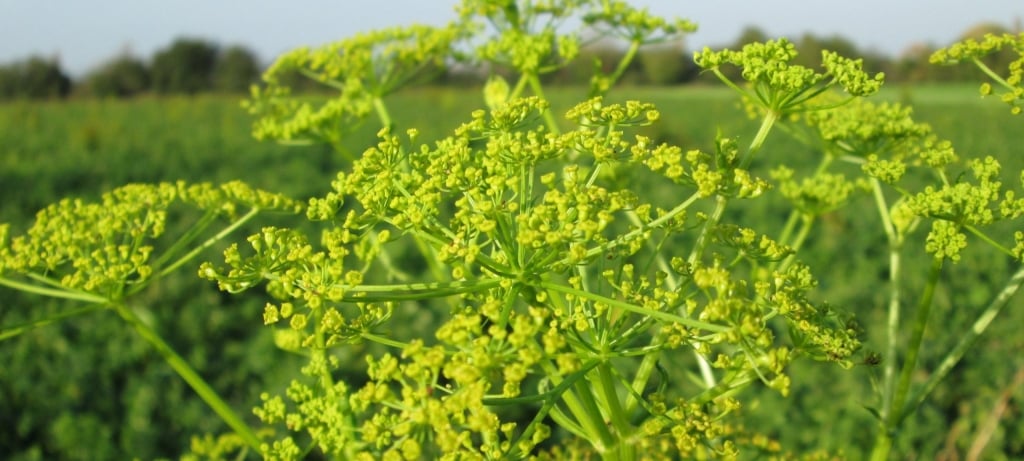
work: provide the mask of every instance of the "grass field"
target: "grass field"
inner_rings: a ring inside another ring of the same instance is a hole
[[[128,182],[245,180],[253,185],[303,198],[323,193],[344,162],[326,146],[290,147],[254,141],[249,134],[250,119],[234,97],[207,96],[190,98],[19,103],[0,106],[0,220],[22,229],[36,210],[64,196],[94,197],[106,190]],[[141,457],[176,456],[186,445],[190,434],[218,428],[206,412],[146,349],[95,318],[72,325],[52,327],[0,344],[0,415],[0,450],[22,460],[49,457],[92,459],[131,453]],[[274,384],[271,346],[265,334],[248,334],[258,326],[258,300],[226,301],[213,289],[182,282],[155,296],[167,309],[158,314],[180,343],[241,408],[252,404],[260,387]],[[758,412],[750,422],[796,451],[828,448],[858,459],[860,446],[869,446],[871,416],[861,407],[869,402],[875,370],[863,366],[849,373],[808,364],[794,368],[794,396],[784,401],[769,393],[755,393],[744,403]],[[1015,372],[1024,368],[1024,341],[1016,326],[1024,323],[1024,309],[1012,309],[985,335],[972,355],[907,427],[928,442],[900,449],[926,460],[969,443]],[[912,104],[917,119],[928,123],[965,156],[992,155],[1004,163],[1006,181],[1016,181],[1024,163],[1020,124],[997,100],[981,100],[974,85],[886,89],[877,99]],[[872,219],[854,214],[836,217],[811,237],[823,260],[807,262],[823,273],[856,273],[860,283],[839,285],[822,282],[821,298],[849,307],[863,319],[870,341],[882,337],[873,330],[882,324],[882,269],[874,266],[881,239]],[[711,148],[717,128],[726,135],[750,140],[757,126],[743,117],[733,93],[721,87],[681,87],[677,88],[627,88],[614,92],[613,100],[638,99],[655,103],[663,114],[660,124],[642,129],[644,134],[688,148]],[[424,88],[393,96],[387,101],[398,129],[417,127],[425,142],[443,137],[483,104],[479,90]],[[948,273],[947,287],[939,296],[936,325],[962,329],[971,313],[956,310],[961,305],[976,305],[991,294],[979,280],[957,277],[964,267],[998,279],[1009,265],[1005,259],[983,251],[969,255]],[[991,454],[1024,454],[1024,426],[1019,407],[998,426]],[[789,163],[811,162],[815,155],[777,131],[765,146],[763,170],[775,159]],[[0,325],[35,309],[58,309],[38,306],[30,299],[13,297],[0,306]],[[378,126],[369,122],[351,135],[346,147],[357,153],[374,144]],[[584,97],[584,90],[568,88],[550,96],[558,113]],[[925,351],[925,364],[946,349],[949,341],[935,332],[935,351]],[[105,364],[91,369],[79,363],[97,363]],[[39,386],[40,380],[64,381]]]

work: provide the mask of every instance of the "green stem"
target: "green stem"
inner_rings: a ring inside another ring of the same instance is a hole
[[[217,213],[213,211],[208,211],[198,220],[184,233],[166,250],[152,263],[153,270],[159,270],[169,260],[193,242],[217,217]]]
[[[615,85],[625,72],[634,59],[641,45],[639,40],[634,39],[630,41],[629,47],[624,54],[613,71],[608,77],[609,83],[609,88]],[[592,93],[590,97],[602,96],[601,94],[597,94],[593,91],[597,88],[592,88]]]
[[[393,122],[385,104],[380,96],[373,97],[373,107],[383,127],[385,128],[390,132],[393,127]]]
[[[794,208],[791,212],[779,235],[777,241],[784,244],[789,241],[794,230],[801,217],[802,213],[798,210]]]
[[[900,379],[894,399],[894,408],[901,408],[909,390],[912,375],[915,368],[929,317],[935,290],[937,286],[944,259],[940,257],[935,257],[932,263],[927,284],[917,309],[913,330],[906,359],[901,370]],[[895,423],[900,422],[906,415],[894,413],[895,419],[889,418]]]
[[[780,116],[779,112],[773,111],[768,111],[764,117],[760,126],[746,153],[740,163],[740,168],[747,169],[758,151],[762,148],[765,141],[772,128]]]
[[[580,398],[572,390],[565,388],[564,392],[560,395],[576,421],[568,418],[562,423],[556,419],[557,423],[565,427],[576,427],[580,437],[593,443],[602,437],[598,428],[594,426],[593,420],[588,416],[588,412]],[[541,361],[541,367],[551,383],[558,387],[564,382],[557,367],[549,360]],[[571,387],[577,391],[581,389],[588,392],[586,386],[580,384],[584,380],[575,380]],[[558,411],[553,411],[551,416],[555,418]],[[597,366],[593,362],[590,366]],[[599,426],[604,426],[602,422]]]
[[[630,415],[639,403],[636,396],[641,395],[656,368],[657,363],[661,356],[661,346],[667,338],[668,334],[663,331],[659,330],[647,347],[650,351],[643,354],[644,356],[630,386],[633,391],[626,396],[625,413]],[[655,248],[653,243],[648,240],[647,244],[655,255],[655,262],[660,270],[665,274],[665,283],[668,290],[674,291],[679,287],[679,283],[663,253]],[[706,359],[694,349],[694,355],[702,372],[702,376],[707,387],[715,386],[716,379]],[[627,215],[633,225],[642,228],[642,223],[637,214],[632,210],[628,210]]]
[[[405,349],[409,345],[406,343],[400,342],[387,337],[380,336],[372,333],[366,332],[360,333],[360,337],[366,340],[378,343],[386,346],[393,347],[399,349]]]
[[[608,453],[610,449],[616,445],[616,439],[609,429],[595,397],[594,392],[594,388],[583,380],[575,382],[574,387],[583,411],[582,415],[576,415],[580,422],[592,435],[596,435],[599,441],[598,451],[602,453]],[[592,443],[596,441],[591,440]]]
[[[530,438],[547,415],[552,412],[552,419],[556,419],[552,410],[556,410],[555,406],[559,398],[565,393],[599,363],[595,360],[586,364],[579,370],[569,375],[550,391],[539,394],[517,398],[484,399],[483,404],[488,405],[521,405],[525,403],[540,401],[544,402],[532,420],[518,437],[510,444],[511,448],[509,459],[520,459],[518,451],[518,441]],[[577,426],[573,422],[559,418],[563,422],[576,427],[575,432],[582,432],[582,428]]]
[[[998,74],[992,70],[978,58],[973,58],[972,61],[982,72],[1005,88],[1012,91],[1015,89],[1013,85],[1010,84],[1005,80]]]
[[[889,252],[889,291],[886,352],[884,363],[881,418],[886,421],[892,410],[892,402],[895,386],[897,345],[901,313],[901,287],[900,283],[902,238],[892,222],[888,205],[883,192],[881,184],[877,179],[871,178],[873,195],[888,242]]]
[[[528,79],[526,75],[521,75],[516,84],[511,91],[509,95],[509,100],[513,100],[519,98],[522,93],[525,89]]]
[[[317,360],[324,364],[319,374],[320,385],[328,399],[336,401],[337,409],[341,415],[342,427],[338,429],[344,433],[345,440],[356,441],[354,432],[356,426],[348,399],[343,395],[338,395],[330,366],[328,366],[329,360],[326,348],[326,336],[324,328],[317,327],[314,334],[316,347],[311,352],[311,360]],[[354,444],[350,443],[345,446],[345,458],[352,459],[356,456]],[[322,325],[324,309],[315,309],[314,314],[316,325]]]
[[[1002,245],[974,226],[969,225],[965,225],[964,228],[977,237],[990,245],[994,248],[1010,257],[1014,257],[1013,251]]]
[[[341,301],[352,302],[397,301],[431,299],[487,290],[500,285],[502,279],[494,278],[486,278],[464,281],[380,285],[358,285],[345,287],[346,293],[360,293],[356,295],[345,294]]]
[[[31,322],[6,328],[0,332],[0,341],[6,340],[27,332],[34,329],[39,328],[64,319],[92,312],[106,307],[100,304],[93,304],[84,307],[60,313],[51,317],[35,320]]]
[[[716,206],[712,213],[707,218],[687,260],[689,264],[693,265],[699,260],[707,244],[710,235],[710,231],[717,225],[723,215],[728,203],[728,198],[721,196],[716,196]]]
[[[619,399],[615,384],[615,380],[609,362],[602,362],[597,368],[598,374],[597,378],[600,384],[599,394],[609,415],[612,425],[615,429],[617,437],[617,451],[618,459],[635,459],[634,446],[624,442],[632,435],[633,430],[628,421],[628,417]]]
[[[156,278],[162,277],[172,272],[195,257],[204,250],[210,247],[234,231],[254,217],[262,210],[258,208],[254,208],[234,222],[187,253],[173,263],[164,268],[157,274]],[[129,294],[137,292],[145,286],[145,283],[132,289]]]
[[[668,212],[656,219],[646,225],[642,225],[631,231],[603,244],[590,249],[586,253],[586,257],[588,258],[604,254],[610,250],[630,241],[634,238],[649,230],[657,227],[664,223],[673,219],[678,215],[686,210],[701,197],[698,193],[694,193],[684,201]],[[568,259],[563,259],[560,263],[565,264],[569,264]]]
[[[690,327],[701,329],[716,333],[721,333],[730,331],[732,327],[705,322],[683,317],[666,312],[644,308],[618,300],[547,281],[542,281],[539,285],[546,289],[576,296],[582,298],[601,303],[633,313],[646,316],[665,321],[677,323]]]
[[[261,443],[258,436],[252,430],[188,363],[169,346],[160,336],[157,332],[139,318],[132,309],[122,304],[115,307],[120,316],[135,329],[137,333],[153,347],[175,371],[226,424],[234,430],[250,448],[260,452]]]
[[[74,300],[97,304],[105,304],[110,301],[106,298],[91,293],[65,288],[48,288],[28,283],[21,282],[4,277],[0,277],[0,285],[6,286],[17,290],[49,297]]]
[[[543,117],[550,133],[557,135],[561,132],[557,122],[550,107],[549,107],[543,112]],[[529,85],[536,96],[543,100],[548,101],[544,94],[543,89],[538,76],[535,74],[531,74],[527,76]]]
[[[729,87],[740,94],[744,97],[751,97],[750,93],[746,90],[742,88],[737,85],[730,79],[724,75],[718,67],[715,67],[711,69],[717,78]]]
[[[781,261],[776,270],[780,272],[785,272],[792,263],[796,262],[796,256],[809,234],[815,221],[814,216],[807,214],[800,214],[801,228],[797,233],[792,242],[786,243],[794,252]]]
[[[887,459],[893,443],[892,437],[896,429],[907,415],[901,411],[909,391],[911,378],[916,365],[932,304],[934,293],[943,264],[943,258],[935,257],[932,262],[927,284],[917,307],[917,313],[906,357],[902,367],[899,381],[895,393],[892,397],[890,411],[883,423],[877,436],[871,457],[872,461],[883,461]]]
[[[916,409],[930,393],[949,373],[959,362],[965,354],[977,341],[998,314],[1008,303],[1024,282],[1024,266],[1021,266],[1015,274],[1009,279],[1001,292],[996,296],[975,321],[967,332],[960,339],[957,344],[945,357],[935,371],[931,373],[928,379],[920,389],[909,397],[906,404],[900,413],[907,414]]]
[[[902,290],[900,286],[901,264],[900,250],[902,246],[897,242],[891,242],[889,248],[890,271],[889,276],[889,291],[886,351],[884,361],[882,396],[883,398],[881,416],[883,420],[887,420],[892,412],[892,408],[895,385],[896,369],[896,360],[898,337],[900,329],[901,307],[900,299]]]

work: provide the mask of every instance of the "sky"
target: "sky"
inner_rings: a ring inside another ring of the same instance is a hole
[[[125,51],[146,60],[179,37],[202,38],[222,46],[245,45],[266,62],[295,47],[331,42],[367,30],[416,23],[443,25],[454,18],[453,0],[175,0],[0,0],[0,65],[37,55],[58,59],[63,69],[76,78]],[[838,35],[852,40],[861,49],[896,55],[917,42],[941,46],[951,43],[968,27],[983,22],[995,22],[1013,30],[1024,20],[1024,0],[633,0],[633,4],[664,16],[689,18],[699,24],[699,30],[685,39],[689,49],[727,45],[734,40],[745,26],[756,25],[771,36],[797,38],[806,32],[827,36]]]

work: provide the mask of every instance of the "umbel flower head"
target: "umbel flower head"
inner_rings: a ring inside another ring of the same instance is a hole
[[[490,110],[477,110],[452,135],[430,145],[415,145],[415,132],[402,137],[381,129],[379,142],[338,175],[329,194],[309,201],[308,217],[325,225],[319,244],[295,229],[268,228],[226,251],[223,269],[204,263],[200,273],[229,291],[240,291],[264,282],[275,301],[265,306],[264,323],[275,326],[280,347],[310,355],[310,364],[282,398],[268,395],[255,413],[265,422],[303,431],[328,455],[373,458],[430,457],[452,454],[469,458],[519,458],[538,453],[538,444],[552,434],[548,417],[576,429],[596,453],[627,442],[687,458],[707,444],[723,456],[735,452],[732,442],[721,440],[731,427],[720,419],[737,408],[727,395],[754,380],[787,394],[786,364],[804,354],[846,365],[859,346],[855,331],[835,310],[810,302],[808,292],[816,285],[806,266],[794,264],[751,280],[740,264],[774,263],[792,256],[792,250],[752,229],[723,223],[708,224],[708,254],[688,260],[664,253],[659,241],[695,239],[706,217],[692,208],[709,199],[758,197],[768,184],[740,167],[737,143],[723,136],[712,153],[686,151],[625,131],[657,122],[661,115],[653,105],[635,101],[612,105],[597,97],[580,103],[565,113],[575,128],[552,134],[544,120],[547,102],[538,97],[510,98],[499,81],[488,87]],[[723,378],[698,389],[679,388],[652,393],[645,383],[658,381],[656,361],[637,370],[645,356],[678,349],[698,354]],[[366,383],[356,388],[334,380],[336,348],[363,343],[383,344],[388,350],[368,355]],[[404,308],[442,310],[443,321],[430,335],[389,336]],[[602,170],[614,167],[662,184],[678,196],[669,210],[651,204],[648,191],[628,189]],[[289,431],[266,446],[265,455],[296,456],[298,439]],[[537,404],[528,420],[508,420],[505,407]],[[626,442],[638,431],[645,433],[644,441]],[[401,259],[390,253],[404,247]]]
[[[986,34],[981,40],[967,39],[936,51],[930,58],[931,63],[948,65],[966,62],[973,63],[1002,88],[1000,99],[1005,103],[1011,106],[1011,113],[1016,115],[1022,112],[1021,103],[1024,99],[1024,54],[1024,33],[1015,34]],[[1009,50],[1018,57],[1010,61],[1004,74],[1001,70],[990,68],[982,58],[1002,51]],[[982,83],[980,90],[983,96],[991,95],[994,91],[990,83]]]
[[[881,73],[871,76],[863,70],[863,60],[846,58],[827,50],[822,52],[822,72],[790,63],[797,54],[795,46],[785,38],[761,43],[749,43],[739,50],[712,51],[709,47],[695,53],[695,62],[701,67],[714,73],[722,81],[741,92],[751,101],[764,110],[782,115],[813,110],[836,105],[832,103],[825,105],[816,102],[817,97],[830,89],[839,89],[851,97],[866,96],[877,92],[885,76]],[[720,70],[725,64],[740,67],[742,77],[751,85],[744,90],[726,77]]]
[[[164,233],[169,211],[174,203],[190,205],[206,212],[211,218],[219,215],[238,220],[239,209],[298,211],[302,206],[285,197],[252,188],[238,181],[216,186],[206,183],[190,185],[183,182],[171,183],[126,185],[105,194],[96,203],[80,199],[64,199],[39,211],[34,224],[22,235],[13,236],[8,243],[0,239],[4,245],[0,253],[0,275],[26,275],[39,280],[51,280],[53,284],[74,291],[88,293],[107,300],[119,300],[131,290],[141,286],[168,260],[151,261],[156,240]],[[7,234],[7,226],[0,230]]]

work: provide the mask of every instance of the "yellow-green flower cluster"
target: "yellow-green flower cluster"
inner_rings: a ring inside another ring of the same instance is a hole
[[[134,184],[121,187],[103,195],[97,203],[79,199],[65,199],[38,212],[35,223],[22,235],[13,237],[0,253],[0,271],[49,278],[62,287],[89,293],[111,300],[120,299],[130,287],[143,285],[169,258],[182,255],[164,254],[156,264],[152,260],[155,242],[164,232],[171,206],[177,202],[191,205],[207,212],[210,218],[223,214],[232,219],[238,219],[238,207],[243,206],[251,210],[264,210],[298,211],[299,205],[286,197],[254,189],[238,181],[220,185],[179,183]]]
[[[811,216],[817,216],[841,208],[858,192],[867,192],[871,187],[862,179],[849,180],[842,174],[822,173],[797,181],[794,177],[794,171],[786,167],[779,167],[771,171],[772,178],[779,182],[778,190],[787,199],[792,202],[796,209]]]
[[[560,25],[576,15],[587,1],[553,2],[511,1],[464,0],[458,8],[461,21],[470,28],[482,29],[485,23],[494,28],[494,36],[474,47],[473,58],[482,61],[510,67],[524,75],[536,75],[556,70],[575,58],[579,54],[580,40],[575,34],[560,34],[558,29]]]
[[[740,255],[751,260],[764,262],[779,261],[793,253],[792,249],[775,241],[767,236],[759,233],[753,229],[732,225],[724,224],[716,227],[714,234],[716,241],[724,246],[736,249]]]
[[[748,99],[755,101],[764,109],[781,115],[809,110],[815,107],[815,98],[831,88],[839,88],[851,96],[865,96],[877,92],[884,77],[881,73],[871,76],[864,71],[862,60],[852,60],[828,51],[823,51],[822,60],[823,72],[790,63],[797,54],[795,46],[785,38],[761,43],[750,43],[738,51],[728,49],[717,51],[706,48],[695,53],[695,62],[701,67],[712,71],[726,83],[743,92]],[[720,68],[726,64],[740,67],[742,77],[751,84],[750,90],[741,90],[721,72]]]
[[[669,459],[695,459],[698,453],[705,454],[712,453],[715,459],[737,459],[739,453],[733,443],[729,441],[715,443],[710,441],[720,440],[729,430],[728,425],[713,413],[709,413],[707,406],[681,399],[672,402],[666,401],[665,395],[655,394],[650,397],[649,405],[652,416],[643,423],[640,430],[649,441],[645,442],[657,447],[659,440],[671,443],[672,450],[664,448],[652,450],[656,453],[672,453],[676,456]],[[723,407],[738,406],[738,402],[723,402]]]
[[[291,431],[306,431],[310,436],[314,445],[327,456],[342,457],[355,453],[360,440],[354,433],[351,426],[352,411],[346,404],[350,394],[347,384],[341,381],[336,382],[326,377],[339,368],[338,358],[315,354],[308,365],[302,368],[301,373],[306,378],[293,380],[285,392],[288,402],[279,396],[272,396],[268,393],[261,394],[262,404],[252,411],[266,425],[282,424]],[[286,435],[275,440],[264,442],[260,449],[261,455],[268,459],[291,460],[300,458],[303,451],[292,436]]]
[[[546,123],[547,103],[539,97],[512,98],[500,84],[491,83],[490,111],[477,111],[454,134],[431,145],[415,146],[415,132],[406,140],[381,129],[379,142],[336,178],[328,195],[310,201],[308,216],[326,225],[319,248],[296,230],[268,228],[249,238],[250,252],[233,245],[225,253],[226,269],[203,265],[201,274],[233,292],[266,282],[269,293],[280,301],[265,306],[264,323],[285,325],[276,338],[285,349],[309,353],[323,383],[293,386],[286,397],[299,409],[290,411],[282,398],[268,398],[257,414],[292,431],[307,430],[326,454],[338,453],[344,439],[350,457],[400,459],[447,456],[494,458],[529,456],[549,434],[546,418],[575,429],[600,452],[628,442],[644,427],[657,432],[658,449],[670,457],[684,457],[724,436],[726,425],[717,423],[732,407],[706,408],[717,396],[758,379],[785,395],[790,382],[784,371],[792,358],[806,354],[845,364],[859,345],[854,331],[806,298],[815,281],[799,263],[776,272],[762,270],[752,279],[737,266],[742,259],[754,266],[787,260],[793,250],[753,230],[714,221],[699,211],[696,225],[686,219],[690,205],[704,199],[755,198],[769,186],[743,169],[735,139],[720,137],[713,153],[689,151],[634,135],[631,142],[622,129],[654,123],[660,115],[652,105],[636,102],[606,104],[599,97],[577,105],[566,114],[578,127],[556,134]],[[642,375],[629,360],[687,347],[707,358],[723,378],[692,396],[673,390],[676,407],[654,410],[658,399],[630,382],[649,380],[656,361]],[[349,396],[329,385],[332,349],[345,343],[372,341],[401,351],[369,356],[367,383]],[[448,307],[448,315],[431,338],[394,338],[384,334],[400,303]],[[685,187],[671,209],[658,208],[640,198],[646,191],[623,189],[619,173],[649,174],[644,167]],[[428,263],[424,274],[404,274],[401,283],[378,284],[381,274],[415,262],[390,259],[388,245],[405,239]],[[853,188],[840,177],[830,177],[792,192],[811,209],[826,210],[838,204],[825,201],[824,189]],[[663,241],[705,240],[706,252],[686,260],[661,254]],[[502,420],[501,405],[540,404],[534,419],[525,425]],[[293,456],[295,441],[287,437],[267,445],[265,453]],[[798,341],[785,345],[775,332],[784,324]],[[652,422],[640,427],[630,413],[641,408]],[[714,453],[726,456],[735,453],[730,442],[722,442]],[[327,420],[309,413],[331,406]]]
[[[1011,113],[1016,114],[1023,112],[1019,102],[1024,101],[1024,41],[1024,33],[1017,34],[986,34],[981,40],[967,39],[935,52],[930,58],[931,62],[937,64],[954,64],[962,62],[972,62],[1004,89],[999,98],[1004,102],[1011,106]],[[1006,70],[1005,76],[998,71],[990,68],[982,58],[999,52],[1004,49],[1010,50],[1018,56],[1010,62]],[[981,86],[981,93],[984,97],[993,93],[992,85],[984,82]]]
[[[253,86],[251,100],[245,104],[250,113],[258,117],[252,130],[256,139],[271,139],[290,143],[314,141],[337,144],[348,128],[357,124],[375,110],[375,101],[414,79],[442,68],[455,42],[464,38],[465,31],[458,26],[434,27],[420,25],[369,32],[316,48],[300,48],[281,56],[263,75],[264,87]],[[293,98],[291,86],[297,79],[308,79],[339,91],[337,96],[321,103],[315,98]]]
[[[684,33],[696,31],[697,25],[689,20],[677,19],[670,21],[664,18],[650,14],[646,8],[638,9],[623,1],[602,1],[595,10],[583,16],[585,23],[593,27],[610,29],[614,33],[628,40],[644,43],[653,43],[666,40]]]
[[[771,187],[766,181],[750,174],[748,170],[740,167],[740,160],[735,140],[727,138],[719,138],[716,142],[716,151],[711,154],[695,149],[684,152],[677,146],[662,144],[655,146],[649,138],[638,136],[637,141],[630,149],[631,161],[643,164],[653,171],[676,183],[695,187],[702,198],[715,196],[743,198],[756,198]]]
[[[929,125],[913,121],[911,108],[888,102],[877,104],[862,99],[858,99],[834,109],[809,112],[805,117],[807,124],[816,129],[822,139],[836,148],[842,154],[866,157],[873,154],[877,155],[898,154],[910,144],[918,142],[931,133]]]
[[[966,235],[962,232],[965,226],[976,227],[987,226],[1000,219],[1015,217],[1021,215],[1022,203],[1011,190],[1003,193],[1002,183],[999,179],[1000,164],[991,156],[984,159],[974,159],[967,163],[975,182],[960,181],[937,188],[930,186],[909,198],[906,205],[918,216],[935,219],[926,241],[926,249],[938,257],[944,257],[958,262],[960,251],[967,246]]]

